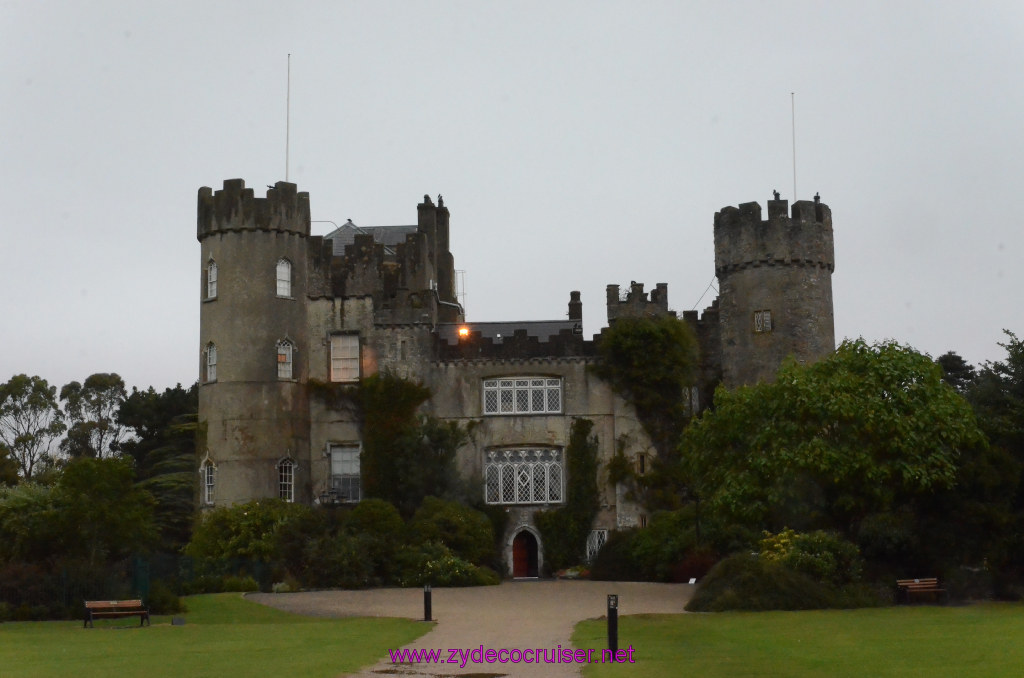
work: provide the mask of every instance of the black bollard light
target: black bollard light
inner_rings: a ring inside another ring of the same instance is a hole
[[[432,602],[431,598],[432,594],[430,583],[424,586],[424,621],[432,621]]]
[[[614,662],[618,647],[618,596],[610,593],[607,597],[607,616],[608,622],[607,626],[608,642],[608,647],[612,661]]]

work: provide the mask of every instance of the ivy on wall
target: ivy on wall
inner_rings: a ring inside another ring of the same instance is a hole
[[[663,315],[655,317],[619,318],[601,336],[598,353],[601,360],[592,368],[595,374],[610,384],[613,390],[633,406],[641,423],[662,460],[671,460],[677,456],[676,448],[681,434],[690,418],[683,397],[684,389],[694,384],[698,358],[696,337],[688,324],[672,315]]]
[[[567,473],[566,503],[562,508],[536,513],[535,519],[544,543],[546,567],[552,572],[578,564],[583,558],[588,537],[599,509],[598,465],[598,440],[592,435],[593,421],[581,418],[574,418],[571,426],[569,442],[566,449]]]
[[[430,398],[431,392],[427,387],[388,373],[382,373],[365,378],[355,386],[310,381],[311,394],[320,398],[332,409],[353,408],[361,423],[362,433],[362,449],[360,459],[361,484],[364,496],[386,500],[398,508],[403,517],[409,518],[428,496],[447,497],[456,490],[455,456],[457,449],[467,440],[467,431],[456,423],[417,414],[418,408]]]

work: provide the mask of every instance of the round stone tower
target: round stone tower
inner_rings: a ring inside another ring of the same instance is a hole
[[[788,212],[788,200],[768,200],[768,220],[761,220],[761,206],[754,202],[724,208],[715,215],[714,230],[716,275],[719,281],[719,302],[723,379],[727,387],[773,380],[780,364],[789,355],[802,362],[813,362],[832,353],[835,348],[834,323],[831,277],[834,267],[833,231],[830,209],[816,199],[794,203],[791,216]]]
[[[201,245],[200,373],[199,420],[206,428],[206,445],[200,447],[200,503],[223,505],[258,497],[275,497],[310,502],[309,402],[305,385],[308,370],[309,336],[307,317],[307,244],[311,229],[308,193],[297,193],[295,184],[279,182],[267,191],[267,198],[256,198],[241,179],[224,180],[223,190],[199,189],[197,237]]]

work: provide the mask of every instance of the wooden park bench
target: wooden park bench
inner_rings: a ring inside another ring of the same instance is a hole
[[[85,619],[83,628],[93,626],[94,619],[105,617],[114,618],[136,616],[140,616],[140,626],[149,625],[150,621],[149,612],[141,600],[122,600],[120,601],[85,601]]]
[[[896,602],[910,602],[912,596],[925,594],[932,597],[936,602],[946,597],[946,590],[939,587],[938,578],[915,578],[913,579],[903,579],[897,580]]]

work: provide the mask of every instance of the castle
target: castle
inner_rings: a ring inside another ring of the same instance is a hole
[[[383,370],[424,384],[433,393],[423,411],[446,421],[477,422],[471,439],[457,452],[457,473],[478,483],[483,502],[503,506],[509,514],[503,557],[512,576],[535,576],[543,570],[544,546],[533,519],[535,511],[564,504],[567,468],[564,453],[573,417],[591,419],[603,467],[620,446],[643,474],[654,451],[633,409],[590,371],[600,337],[583,338],[581,293],[570,292],[567,318],[547,321],[467,323],[456,295],[454,259],[450,249],[449,212],[440,195],[435,204],[427,195],[417,207],[417,223],[409,226],[361,227],[349,222],[325,236],[311,236],[309,196],[290,183],[279,182],[260,199],[237,178],[217,190],[199,189],[197,237],[201,245],[200,362],[199,418],[207,430],[199,461],[199,506],[226,505],[268,496],[304,503],[359,502],[361,431],[354,417],[310,395],[310,381],[352,383]],[[789,204],[774,194],[765,220],[757,202],[722,209],[714,218],[715,266],[720,296],[703,313],[684,311],[682,316],[698,337],[701,361],[697,382],[685,396],[694,413],[707,406],[718,383],[733,386],[771,379],[785,356],[809,362],[830,354],[835,348],[831,280],[834,264],[831,210],[817,199]],[[644,510],[605,478],[601,482],[601,507],[583,557],[593,557],[610,530],[645,525]],[[626,292],[609,284],[606,303],[608,324],[621,317],[670,313],[665,283],[648,292],[634,282]]]

